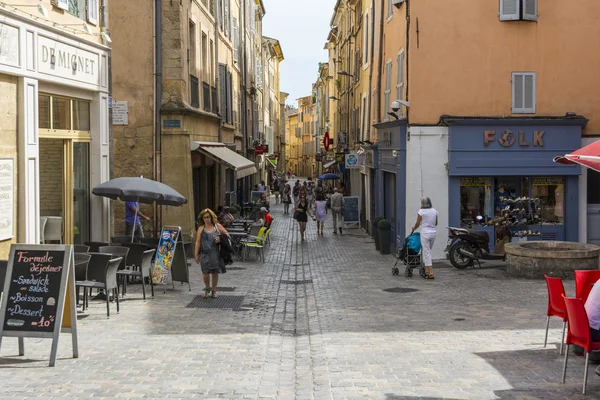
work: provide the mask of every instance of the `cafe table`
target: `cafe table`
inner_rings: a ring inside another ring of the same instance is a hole
[[[244,259],[243,252],[244,248],[242,244],[242,240],[248,237],[248,233],[246,232],[235,232],[229,231],[229,234],[232,242],[232,246],[234,251],[234,253],[242,262]]]

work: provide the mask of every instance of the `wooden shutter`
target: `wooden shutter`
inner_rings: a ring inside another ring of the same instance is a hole
[[[97,25],[98,23],[98,17],[99,11],[98,4],[98,0],[87,0],[87,6],[86,4],[87,12],[87,21],[92,24]]]
[[[232,79],[232,73],[228,71],[227,74],[227,103],[226,101],[227,107],[227,120],[230,125],[233,125],[234,121],[233,120],[233,103],[232,98],[233,94]]]
[[[64,10],[69,10],[69,7],[68,0],[52,0],[51,3],[53,6]]]
[[[226,123],[227,103],[227,72],[225,64],[219,64],[219,89],[220,93],[219,104],[220,109],[219,112],[222,118]]]
[[[369,36],[369,15],[367,12],[364,17],[365,21],[364,20],[363,31],[364,29],[363,36],[363,65],[367,65],[369,60],[368,58],[369,56],[368,50],[369,48],[369,40],[368,42]]]
[[[537,11],[538,7],[538,0],[523,0],[523,19],[526,20],[533,21],[537,21],[538,13]]]
[[[536,107],[536,77],[535,73],[512,73],[512,113],[526,113],[530,114],[535,113]]]
[[[391,84],[392,62],[388,61],[385,66],[385,82],[384,101],[383,120],[385,121],[389,120],[388,112],[390,111],[390,102]]]
[[[239,31],[237,18],[234,17],[233,20],[233,54],[234,62],[237,63],[239,62]]]
[[[401,51],[398,56],[397,61],[397,76],[396,95],[396,99],[400,99],[400,100],[404,99],[403,95],[404,93],[403,89],[404,85],[404,51]]]
[[[520,0],[500,0],[500,12],[499,16],[501,21],[516,20],[520,20],[519,11]]]
[[[230,27],[229,8],[229,0],[224,0],[224,20],[225,18],[224,25],[225,35],[226,37],[230,37]]]

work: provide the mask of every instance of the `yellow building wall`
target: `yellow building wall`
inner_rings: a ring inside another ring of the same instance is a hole
[[[14,237],[10,240],[0,241],[0,259],[8,259],[10,245],[17,242],[18,222],[18,195],[17,188],[18,182],[17,178],[18,174],[17,141],[17,77],[0,74],[0,157],[10,157],[14,158],[15,179],[14,184],[14,208],[13,233]]]
[[[600,132],[600,121],[594,117],[600,112],[600,80],[597,75],[600,70],[600,53],[597,46],[600,33],[597,17],[600,12],[600,2],[593,0],[582,0],[568,3],[553,1],[539,1],[539,22],[517,21],[499,21],[499,1],[448,0],[444,1],[431,1],[411,2],[411,27],[409,67],[410,124],[436,124],[442,114],[469,116],[523,116],[523,114],[511,114],[511,72],[536,72],[536,116],[561,116],[568,112],[575,112],[591,119],[583,133],[596,134]],[[416,32],[416,17],[419,21],[418,39]]]

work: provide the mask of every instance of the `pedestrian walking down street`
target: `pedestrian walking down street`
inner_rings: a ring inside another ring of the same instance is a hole
[[[286,183],[283,193],[282,201],[284,205],[284,214],[289,214],[289,209],[292,202],[292,198],[290,185]]]
[[[300,182],[297,180],[295,183],[295,184],[292,191],[294,204],[297,204],[299,200],[300,192]]]
[[[125,221],[125,227],[126,235],[130,237],[133,235],[137,242],[140,242],[144,237],[142,225],[140,219],[140,217],[146,220],[146,221],[150,221],[150,218],[143,214],[139,208],[139,202],[126,202],[125,205],[126,216]]]
[[[322,193],[317,193],[315,202],[314,206],[315,210],[315,216],[317,223],[317,233],[323,235],[324,224],[327,220],[327,209],[325,197]]]
[[[332,214],[334,234],[337,234],[339,229],[339,233],[342,234],[343,232],[342,225],[343,227],[344,202],[344,198],[337,188],[333,188],[334,193],[330,196],[330,203],[332,211]],[[338,228],[337,224],[338,220],[340,225]]]
[[[305,181],[306,187],[307,200],[309,207],[312,207],[314,198],[313,199],[314,187],[314,183],[310,177],[309,177],[307,181],[306,182]]]
[[[305,241],[305,235],[306,227],[308,219],[308,213],[309,207],[305,195],[301,195],[299,201],[295,207],[295,218],[299,224],[299,226],[301,237],[301,241]]]
[[[431,200],[427,197],[423,197],[421,200],[421,207],[418,213],[417,220],[413,228],[413,231],[420,227],[421,227],[421,241],[423,262],[425,266],[425,279],[434,279],[432,264],[431,249],[436,238],[438,219],[439,214],[432,206]]]
[[[229,234],[225,228],[218,223],[217,217],[213,211],[209,209],[205,209],[200,212],[201,226],[198,228],[195,249],[195,261],[200,263],[203,276],[203,280],[205,285],[203,299],[208,297],[217,298],[217,288],[219,273],[224,263],[220,256],[220,251],[218,245],[220,242],[220,235],[224,234],[229,237]]]

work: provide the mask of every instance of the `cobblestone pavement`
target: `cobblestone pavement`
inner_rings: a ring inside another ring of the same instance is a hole
[[[156,297],[143,302],[139,285],[130,285],[120,311],[107,320],[104,302],[94,301],[79,319],[80,358],[70,359],[70,336],[62,334],[55,368],[47,367],[50,340],[25,339],[26,357],[18,357],[16,338],[4,338],[0,355],[0,398],[83,399],[87,398],[318,399],[565,399],[600,398],[600,380],[591,366],[587,396],[582,396],[583,358],[571,357],[566,384],[561,384],[562,359],[557,350],[561,324],[558,319],[551,322],[548,348],[543,348],[547,289],[542,281],[507,279],[501,267],[487,264],[480,269],[457,270],[443,262],[435,263],[436,280],[391,275],[394,257],[377,253],[371,238],[357,230],[346,230],[344,235],[333,235],[330,222],[324,236],[317,236],[314,222],[309,222],[307,242],[300,242],[296,223],[277,205],[273,205],[274,220],[270,246],[266,249],[266,262],[236,262],[220,280],[220,286],[234,291],[221,291],[219,300],[200,300],[207,306],[244,296],[237,309],[186,308],[203,289],[198,265],[191,263],[192,291],[176,282],[175,289],[157,290]],[[575,292],[573,282],[566,282],[568,294]],[[400,287],[398,292],[383,291]]]

